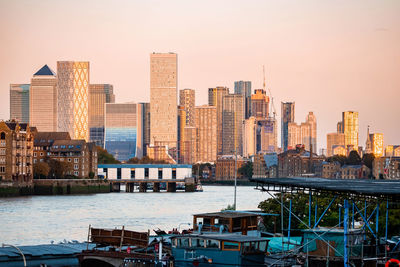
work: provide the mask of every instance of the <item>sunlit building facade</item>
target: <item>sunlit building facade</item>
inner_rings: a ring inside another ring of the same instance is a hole
[[[176,149],[178,136],[177,129],[177,54],[173,53],[152,53],[150,56],[150,114],[151,117],[150,122],[150,143],[157,146],[166,146],[170,149]]]
[[[138,138],[138,133],[142,130],[138,126],[138,119],[142,116],[137,112],[140,111],[135,103],[105,103],[105,141],[104,148],[118,160],[125,161],[137,156],[137,146],[140,141]]]
[[[96,145],[103,147],[104,145],[104,135],[105,107],[105,103],[115,103],[115,96],[113,92],[113,85],[109,84],[89,84],[89,125],[90,141],[96,143]]]
[[[30,125],[36,127],[39,132],[57,132],[57,120],[58,108],[57,104],[58,99],[57,80],[56,74],[46,65],[34,74],[31,80],[30,97],[29,107]]]
[[[289,134],[288,127],[289,123],[294,122],[295,118],[295,102],[282,102],[281,105],[281,144],[283,151],[287,151],[288,149]]]
[[[197,136],[198,140],[197,149],[197,161],[204,162],[215,162],[217,158],[217,108],[214,106],[204,105],[195,107],[195,126],[197,130]]]
[[[312,148],[312,152],[315,153],[317,152],[317,122],[315,114],[313,112],[309,112],[306,117],[306,121],[305,123],[309,125],[309,130],[308,134],[302,132],[303,144],[305,145],[305,149],[310,151],[311,147]],[[305,129],[308,129],[308,125],[307,128]]]
[[[13,120],[13,119],[21,123],[29,123],[29,99],[30,84],[10,84],[10,119]]]
[[[185,132],[185,127],[187,126],[187,122],[186,117],[187,119],[187,113],[184,107],[180,105],[178,107],[178,118],[177,116],[178,124],[178,163],[182,163],[184,159],[185,149],[185,145],[184,147],[185,141],[185,135],[184,130]]]
[[[257,120],[257,152],[266,153],[273,152],[277,152],[277,124],[276,119],[275,119],[271,117],[270,118],[262,120]]]
[[[68,132],[73,139],[82,139],[89,140],[89,111],[88,113],[89,105],[89,62],[59,61],[58,60],[57,65],[58,104],[58,131]]]
[[[243,134],[243,156],[245,157],[249,157],[255,155],[257,152],[257,121],[255,117],[252,116],[250,117],[244,121]]]
[[[215,88],[209,88],[208,93],[208,104],[211,106],[215,106],[217,110],[217,154],[220,155],[222,154],[222,144],[223,138],[222,134],[223,122],[222,118],[223,108],[223,97],[229,94],[229,88],[225,87],[217,87]]]
[[[195,106],[195,90],[191,89],[184,89],[179,91],[179,105],[185,110],[186,114],[186,125],[189,126],[194,126],[195,118],[195,110],[194,112]]]
[[[234,84],[234,93],[237,94],[241,94],[244,98],[244,103],[245,115],[244,115],[246,120],[247,119],[251,116],[255,116],[251,114],[251,99],[252,101],[251,94],[251,81],[235,81]]]
[[[347,111],[342,113],[342,118],[343,132],[345,135],[345,146],[346,148],[350,146],[351,146],[355,149],[358,149],[359,126],[359,116],[358,112],[351,111]]]
[[[138,103],[140,110],[139,114],[141,114],[141,118],[142,132],[141,130],[143,143],[142,154],[143,156],[148,155],[147,150],[147,148],[150,144],[150,103]],[[140,155],[139,150],[138,152],[138,158]]]
[[[385,157],[400,157],[400,145],[388,145],[385,149]]]
[[[344,133],[328,133],[327,136],[327,156],[329,157],[335,155],[336,155],[333,150],[333,147],[335,147],[339,146],[343,148],[346,151],[344,148],[345,146],[345,137]],[[340,152],[340,155],[346,155],[346,152]]]
[[[230,94],[223,97],[223,132],[222,137],[223,151],[222,151],[224,155],[230,155],[235,154],[235,150],[238,155],[242,155],[243,151],[243,142],[242,142],[244,114],[244,99],[242,95],[236,94]]]
[[[265,90],[261,89],[256,89],[254,94],[251,95],[251,116],[253,116],[257,118],[258,119],[264,119],[268,118],[269,114],[269,98],[266,94]]]

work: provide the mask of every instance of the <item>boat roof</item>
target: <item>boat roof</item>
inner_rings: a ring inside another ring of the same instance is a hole
[[[173,237],[174,238],[183,238],[188,237],[206,239],[210,239],[222,241],[227,241],[243,243],[244,242],[268,241],[270,240],[268,238],[252,236],[243,235],[235,234],[191,234],[189,235],[181,235]]]
[[[258,216],[277,215],[275,214],[263,213],[260,211],[236,211],[229,210],[225,211],[217,212],[205,213],[195,214],[192,216],[203,217],[210,217],[229,218],[240,218],[252,216]]]

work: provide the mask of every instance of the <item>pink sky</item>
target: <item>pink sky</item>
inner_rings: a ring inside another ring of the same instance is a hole
[[[138,102],[149,101],[149,53],[154,52],[178,52],[178,89],[191,88],[196,89],[196,105],[207,103],[207,89],[218,85],[230,87],[232,92],[234,80],[250,80],[254,89],[262,87],[262,64],[267,68],[267,85],[271,87],[280,123],[280,101],[296,101],[296,122],[304,121],[308,111],[314,111],[318,124],[318,148],[326,147],[326,133],[336,131],[336,124],[341,118],[341,112],[347,110],[360,111],[360,144],[365,146],[367,124],[371,126],[371,132],[384,132],[385,144],[400,144],[399,124],[400,110],[400,1],[363,0],[353,1],[210,1],[206,0],[200,1],[96,1],[78,0],[61,1],[1,0],[0,5],[0,34],[1,38],[0,61],[0,89],[3,96],[0,100],[0,119],[9,119],[9,83],[29,83],[33,73],[46,63],[56,72],[56,60],[89,60],[91,69],[90,83],[113,83],[117,102],[134,101]]]

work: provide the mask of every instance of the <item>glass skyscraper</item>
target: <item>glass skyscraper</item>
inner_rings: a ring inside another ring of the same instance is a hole
[[[138,118],[141,118],[141,114],[138,114],[141,109],[138,109],[137,104],[133,103],[106,103],[105,110],[105,141],[104,148],[118,160],[125,161],[137,156],[137,146],[139,142],[138,138],[138,134],[141,130],[138,123]]]
[[[29,123],[29,102],[30,84],[11,84],[10,87],[10,119],[16,119],[18,122],[23,123]]]
[[[281,143],[283,151],[287,151],[288,149],[288,144],[289,134],[288,127],[289,123],[295,122],[294,121],[294,116],[295,103],[293,102],[282,102],[281,105]]]

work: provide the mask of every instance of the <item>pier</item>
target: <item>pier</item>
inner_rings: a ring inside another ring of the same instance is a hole
[[[125,185],[125,192],[129,193],[140,192],[142,193],[147,192],[159,192],[163,191],[170,192],[182,191],[187,192],[195,192],[195,184],[193,178],[187,178],[183,181],[169,180],[163,180],[161,183],[159,179],[138,180],[130,179],[126,179],[110,180],[112,192],[121,192],[121,185]],[[165,185],[165,187],[162,186]]]

